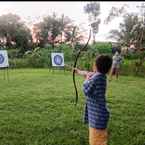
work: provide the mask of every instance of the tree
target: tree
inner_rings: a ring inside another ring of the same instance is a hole
[[[131,25],[132,29],[132,31],[131,29],[129,33],[129,29],[126,30],[128,31],[126,31],[122,29],[127,34],[131,40],[131,42],[136,42],[137,52],[139,55],[139,60],[135,62],[136,68],[136,75],[142,68],[145,56],[145,53],[141,51],[145,45],[145,41],[144,37],[145,31],[145,12],[144,10],[145,6],[143,2],[141,5],[142,6],[138,6],[136,7],[140,8],[140,13],[139,11],[138,15],[134,16],[133,20],[130,16],[126,18],[128,18],[129,19],[124,19],[128,21],[125,23],[129,26],[130,29],[130,27],[128,23],[127,22],[129,22],[130,19],[131,21],[132,19],[133,25]],[[119,9],[114,7],[111,10],[108,17],[107,17],[106,21],[107,23],[109,22],[117,16],[119,16],[124,15],[124,16],[128,14],[125,11],[125,6],[124,6],[120,8]],[[116,31],[116,35],[118,33],[118,36],[122,34]],[[125,27],[127,28],[128,28],[128,27]],[[137,22],[134,22],[135,21]],[[135,23],[137,24],[134,24]]]
[[[139,22],[139,19],[137,15],[133,14],[127,14],[122,18],[124,18],[122,23],[120,23],[119,28],[121,30],[117,30],[115,29],[111,30],[110,33],[109,38],[113,38],[115,39],[119,42],[123,44],[129,44],[132,39],[132,41],[135,40],[137,35],[136,35],[135,31],[132,30],[135,28],[136,24],[140,23]]]
[[[64,40],[63,36],[66,37],[64,36],[68,34],[66,34],[68,30],[70,30],[72,27],[72,23],[71,25],[72,21],[69,18],[64,16],[63,14],[62,17],[58,18],[54,12],[52,16],[47,16],[43,18],[43,21],[38,23],[34,25],[35,27],[34,31],[36,42],[37,42],[43,46],[48,43],[52,45],[54,48],[55,43],[62,43]]]
[[[9,13],[10,14],[1,15],[0,18],[0,38],[1,40],[7,48],[12,48],[14,46],[21,48],[21,51],[24,52],[26,48],[27,49],[29,45],[27,44],[30,42],[32,42],[31,32],[30,31],[27,27],[23,21],[21,21],[21,18],[17,15]]]
[[[78,27],[73,25],[72,22],[72,21],[69,17],[62,15],[60,18],[53,14],[53,16],[48,16],[43,19],[43,21],[38,23],[34,25],[34,27],[33,31],[35,35],[36,42],[44,45],[44,44],[48,43],[53,45],[53,47],[55,43],[62,43],[64,42],[71,43],[72,39],[73,39],[74,42],[82,40],[82,37],[84,37],[80,34],[79,29]],[[74,28],[76,28],[75,30],[74,32]]]
[[[71,46],[73,49],[75,45],[81,42],[84,38],[84,37],[80,32],[79,28],[76,26],[70,26],[69,28],[68,26],[66,30],[65,28],[65,39],[66,37],[65,42],[71,44]]]
[[[91,25],[90,23],[93,33],[93,41],[95,44],[95,39],[97,32],[98,34],[99,25],[101,21],[98,17],[100,14],[100,3],[96,2],[92,2],[88,3],[85,7],[84,5],[84,12],[88,14],[88,18],[91,23]]]
[[[22,27],[21,25],[21,28],[17,29],[15,33],[15,37],[14,40],[16,44],[16,48],[20,48],[21,49],[21,53],[24,54],[26,51],[31,49],[32,47],[32,37],[30,29],[25,26]]]
[[[112,7],[109,12],[109,14],[105,20],[104,23],[107,24],[113,20],[114,18],[126,15],[127,11],[126,13],[126,7],[128,7],[128,5],[124,4],[126,5],[121,6],[120,8]]]
[[[48,16],[43,18],[43,21],[36,24],[35,25],[36,29],[38,29],[37,33],[36,35],[38,40],[37,41],[44,46],[45,44],[49,43],[53,45],[54,47],[54,43],[56,38],[60,33],[61,35],[61,26],[59,21],[58,20],[57,18],[56,20],[56,16],[54,13],[53,16]]]

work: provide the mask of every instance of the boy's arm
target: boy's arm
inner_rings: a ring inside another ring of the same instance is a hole
[[[91,72],[78,69],[79,68],[74,68],[76,73],[85,77],[85,79],[87,79],[91,78],[91,76],[96,72]]]
[[[86,96],[90,96],[94,88],[94,83],[93,79],[88,79],[90,80],[86,80],[83,85],[83,89],[84,93]]]
[[[96,72],[91,72],[82,70],[75,68],[74,68],[76,73],[83,76],[87,79],[88,79]]]
[[[88,73],[88,71],[80,70],[76,68],[77,69],[75,69],[77,74],[84,76],[86,76]]]

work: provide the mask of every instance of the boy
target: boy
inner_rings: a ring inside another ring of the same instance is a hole
[[[109,118],[109,113],[106,106],[106,101],[105,97],[106,89],[106,75],[110,70],[112,63],[112,58],[106,55],[101,55],[96,58],[96,71],[92,72],[82,71],[76,68],[76,73],[85,76],[86,79],[83,84],[83,91],[86,97],[85,116],[85,123],[88,123],[89,125],[89,141],[90,145],[107,145],[107,126]]]

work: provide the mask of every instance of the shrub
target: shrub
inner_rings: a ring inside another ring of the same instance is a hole
[[[130,54],[129,53],[123,56],[127,59],[133,60],[134,59],[138,59],[139,58],[139,54],[138,53],[134,53]]]
[[[66,62],[68,62],[72,61],[73,57],[73,50],[69,45],[65,44],[60,44],[62,45],[57,46],[55,49],[56,52],[60,52],[64,53],[64,58]]]
[[[121,65],[121,69],[120,73],[123,75],[130,75],[141,76],[145,76],[145,62],[138,73],[136,73],[136,61],[139,61],[137,59],[135,60],[131,60],[125,59],[123,64]]]
[[[108,53],[108,54],[112,53],[112,47],[110,43],[98,42],[97,42],[91,46],[96,49],[97,49],[98,53],[102,54],[103,53]]]
[[[28,68],[29,67],[29,63],[27,59],[21,59],[23,58],[19,59],[15,58],[16,59],[9,59],[9,62],[10,68]]]
[[[8,57],[11,59],[20,57],[19,56],[19,49],[11,49],[9,50],[8,51]]]
[[[50,54],[49,55],[50,51],[48,49],[42,48],[36,47],[38,48],[36,48],[31,52],[29,52],[25,53],[24,58],[28,60],[29,64],[29,66],[36,68],[47,67],[50,65],[50,58],[49,60]]]

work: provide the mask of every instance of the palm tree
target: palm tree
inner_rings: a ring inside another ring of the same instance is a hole
[[[123,23],[120,23],[120,27],[119,25],[120,30],[116,30],[116,29],[111,30],[109,34],[109,38],[113,38],[117,40],[117,41],[122,43],[123,44],[128,44],[131,42],[129,41],[134,41],[138,38],[135,36],[139,36],[137,35],[140,34],[135,32],[139,30],[139,25],[138,25],[140,22],[138,16],[133,14],[126,14],[124,17]]]

